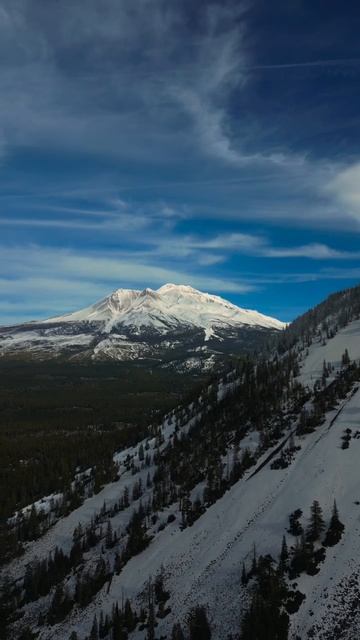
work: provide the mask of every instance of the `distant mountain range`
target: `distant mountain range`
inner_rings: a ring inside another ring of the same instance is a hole
[[[269,333],[278,332],[286,326],[283,322],[255,311],[241,308],[217,296],[201,292],[187,285],[166,284],[155,291],[148,288],[143,290],[119,289],[103,299],[82,310],[42,321],[36,321],[0,329],[0,357],[48,359],[58,358],[68,360],[119,360],[123,361],[143,359],[159,361],[164,366],[175,364],[186,369],[200,368],[211,368],[218,357],[253,349],[258,342],[268,337]]]

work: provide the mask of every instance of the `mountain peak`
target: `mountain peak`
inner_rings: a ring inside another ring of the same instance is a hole
[[[194,288],[189,285],[181,284],[167,283],[163,285],[156,291],[159,293],[165,293],[169,291],[175,291],[193,293],[191,292],[197,293],[201,293],[200,291]]]
[[[188,285],[183,285],[168,283],[155,290],[146,287],[143,291],[119,288],[107,297],[85,309],[59,317],[51,319],[51,322],[96,322],[105,325],[105,330],[110,331],[117,327],[123,326],[140,328],[147,327],[163,333],[184,326],[189,326],[203,329],[207,335],[212,335],[217,327],[228,329],[239,328],[243,326],[280,330],[285,327],[285,323],[255,311],[243,309],[228,301],[218,296],[202,292]]]
[[[220,352],[236,350],[263,338],[259,336],[259,331],[279,331],[287,326],[280,321],[257,312],[241,308],[221,297],[200,291],[188,285],[168,283],[156,290],[147,287],[142,290],[120,288],[86,308],[43,321],[31,323],[25,327],[8,327],[8,333],[0,338],[0,355],[30,350],[42,357],[68,350],[70,357],[89,357],[97,359],[108,358],[119,360],[136,359],[157,355],[163,357],[165,351],[173,353],[180,349],[186,354],[195,353],[195,359],[202,353],[210,354],[213,349],[216,358]]]

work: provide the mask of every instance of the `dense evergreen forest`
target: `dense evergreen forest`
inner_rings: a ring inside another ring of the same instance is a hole
[[[191,391],[195,393],[206,377],[177,374],[160,369],[151,369],[150,365],[138,367],[123,363],[87,365],[44,362],[46,363],[0,362],[0,496],[0,520],[9,516],[16,510],[50,493],[62,490],[73,480],[76,471],[92,466],[108,470],[110,475],[102,477],[102,481],[109,480],[111,476],[111,460],[114,451],[137,441],[144,436],[147,424],[158,419],[165,412],[174,406]]]

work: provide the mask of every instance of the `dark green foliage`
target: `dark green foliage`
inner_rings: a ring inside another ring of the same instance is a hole
[[[97,465],[95,489],[113,478],[112,457],[114,450],[134,444],[146,435],[146,425],[178,403],[182,396],[192,390],[192,394],[197,395],[199,386],[207,378],[173,374],[169,376],[167,371],[155,368],[151,362],[152,375],[148,375],[146,366],[140,368],[126,363],[102,363],[87,365],[46,362],[11,362],[1,361],[0,366],[0,494],[2,498],[0,505],[0,520],[11,515],[15,510],[32,503],[45,495],[64,490],[73,481],[76,468],[84,469]],[[35,536],[30,532],[26,540]]]
[[[133,611],[131,605],[130,599],[126,599],[124,609],[123,615],[124,625],[129,632],[133,631],[135,629],[137,620],[136,616]]]
[[[342,366],[345,367],[349,365],[350,363],[350,359],[347,347],[342,355]]]
[[[164,603],[170,598],[170,594],[165,588],[165,581],[164,570],[162,566],[159,573],[156,576],[154,582],[154,592],[155,600],[156,604]]]
[[[138,615],[133,611],[129,600],[127,600],[124,607],[120,608],[117,602],[113,607],[111,614],[104,615],[102,610],[94,616],[93,622],[90,634],[85,640],[127,640],[128,634],[135,629],[139,619]]]
[[[99,640],[98,626],[96,614],[94,617],[92,626],[90,634],[89,640]]]
[[[207,619],[207,615],[205,607],[198,605],[191,610],[188,617],[188,624],[189,634],[190,640],[211,640],[211,630]]]
[[[73,606],[73,602],[69,595],[68,591],[64,589],[62,583],[60,583],[56,587],[47,616],[47,622],[51,625],[55,624],[62,621],[68,614],[71,610]]]
[[[24,629],[23,630],[18,638],[18,640],[36,640],[37,636],[37,634],[33,633],[29,627],[27,627]]]
[[[285,573],[288,567],[288,562],[289,556],[287,544],[285,536],[283,536],[281,551],[280,555],[278,568],[281,573]]]
[[[78,577],[76,582],[74,598],[81,608],[89,604],[94,596],[102,587],[109,578],[110,576],[110,570],[103,557],[101,556],[98,560],[94,573],[87,572]]]
[[[324,546],[333,546],[337,544],[340,540],[344,530],[344,524],[340,520],[336,502],[334,501],[333,509],[331,518],[330,522],[324,541]]]
[[[342,449],[346,449],[349,448],[350,443],[352,435],[352,430],[348,428],[344,431],[344,433],[341,439],[342,439]]]
[[[289,527],[288,531],[291,535],[295,536],[299,536],[301,535],[303,531],[303,527],[299,521],[302,515],[302,510],[300,509],[296,509],[289,517]]]
[[[70,557],[64,554],[61,549],[56,548],[53,555],[51,553],[47,560],[46,559],[27,565],[25,574],[23,587],[24,593],[23,602],[25,603],[37,600],[39,597],[47,595],[53,586],[61,582],[70,570],[72,566],[75,566],[81,559],[81,555],[76,559],[76,563],[72,564]]]
[[[255,544],[254,543],[253,550],[252,564],[251,567],[250,576],[255,576],[257,573],[258,564],[256,550]]]
[[[155,619],[154,593],[154,586],[150,578],[147,585],[148,609],[148,613],[147,626],[146,624],[147,629],[146,640],[155,640],[155,628],[156,624]]]
[[[308,574],[313,575],[317,572],[316,566],[314,562],[314,547],[313,542],[307,539],[303,532],[300,539],[297,539],[295,547],[294,547],[291,560],[289,574],[291,580],[297,577],[303,572],[307,572]]]
[[[244,563],[242,569],[241,581],[244,587],[249,583],[249,588],[252,592],[251,605],[244,615],[241,629],[240,640],[288,640],[289,616],[298,610],[305,597],[302,593],[289,587],[286,581],[287,577],[291,580],[296,579],[300,574],[305,572],[310,575],[315,575],[319,570],[319,566],[325,559],[325,550],[323,546],[315,547],[314,543],[318,541],[324,528],[321,508],[318,501],[314,500],[311,509],[311,520],[306,536],[301,527],[301,537],[297,535],[295,547],[288,548],[284,535],[278,565],[275,569],[273,559],[270,555],[257,557],[254,549],[251,571],[247,573]],[[327,545],[335,544],[340,540],[344,527],[340,520],[335,501],[325,540]],[[290,515],[290,530],[298,534],[301,526],[299,520],[302,514],[302,510],[298,509]]]
[[[321,535],[325,528],[325,524],[323,519],[321,506],[317,500],[314,500],[311,506],[310,511],[310,521],[309,525],[307,529],[306,536],[308,541],[314,542],[319,539]]]
[[[181,627],[180,623],[175,623],[172,630],[171,640],[185,640],[185,637]]]
[[[113,547],[114,543],[114,537],[111,522],[111,521],[109,518],[107,525],[105,541],[106,548],[109,549]]]
[[[148,545],[151,539],[146,532],[144,521],[145,512],[140,504],[139,510],[134,512],[127,528],[129,534],[124,555],[125,562],[129,558],[143,551]]]
[[[248,582],[248,578],[246,570],[245,564],[244,561],[242,565],[241,582],[244,587]]]
[[[111,636],[112,640],[125,640],[128,638],[127,625],[128,622],[125,616],[123,611],[119,609],[118,605],[116,604],[113,609],[109,625],[112,629],[112,634]],[[131,618],[131,631],[136,625],[136,616]]]
[[[274,567],[274,562],[270,556],[259,557],[257,569],[257,580],[250,607],[243,617],[241,629],[240,640],[287,640],[288,635],[289,619],[288,613],[285,611],[284,606],[288,593],[288,589],[280,573]]]
[[[290,616],[298,611],[302,603],[306,597],[304,594],[297,590],[293,591],[289,591],[286,599],[284,603],[285,609]]]

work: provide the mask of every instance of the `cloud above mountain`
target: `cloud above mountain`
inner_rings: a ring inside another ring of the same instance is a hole
[[[36,246],[41,254],[82,256],[88,260],[88,283],[95,293],[99,284],[90,265],[94,255],[118,261],[114,271],[129,283],[137,275],[139,286],[167,280],[212,283],[215,292],[249,293],[249,304],[273,314],[272,300],[285,289],[264,284],[271,276],[278,283],[281,269],[283,279],[311,272],[321,281],[341,261],[347,261],[347,274],[355,274],[358,262],[359,207],[358,108],[356,93],[360,70],[360,54],[356,24],[333,6],[324,15],[316,7],[262,2],[206,0],[169,3],[164,0],[91,0],[68,3],[53,1],[40,4],[34,0],[3,0],[0,11],[0,229],[2,246],[15,253]],[[284,299],[303,299],[307,307],[305,287],[285,292]],[[12,258],[2,262],[2,281],[12,281]],[[34,305],[33,314],[41,313],[48,297],[44,289],[43,300]],[[332,287],[330,274],[326,287],[319,291],[319,300]],[[60,259],[54,279],[63,281]],[[3,309],[12,307],[14,301],[3,298]],[[44,262],[41,279],[48,276]],[[26,297],[26,272],[22,280]]]

